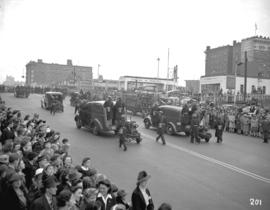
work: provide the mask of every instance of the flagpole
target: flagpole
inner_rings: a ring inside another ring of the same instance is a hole
[[[257,24],[255,22],[255,36],[257,36]]]

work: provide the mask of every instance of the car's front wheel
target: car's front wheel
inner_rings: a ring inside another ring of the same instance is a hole
[[[76,122],[76,126],[79,130],[82,126],[81,123],[79,119],[77,119]]]
[[[169,135],[173,135],[174,133],[174,129],[172,125],[168,124],[166,129],[166,133]]]
[[[92,130],[92,132],[96,137],[99,133],[98,126],[95,124],[94,123]]]
[[[147,118],[144,122],[145,128],[148,129],[150,128],[150,122]]]

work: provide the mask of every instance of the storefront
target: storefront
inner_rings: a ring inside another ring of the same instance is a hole
[[[120,83],[124,82],[124,90],[128,90],[137,89],[144,86],[156,86],[158,90],[158,91],[165,90],[172,90],[176,87],[176,83],[173,79],[157,78],[145,77],[127,76],[123,76],[119,78],[120,82]]]

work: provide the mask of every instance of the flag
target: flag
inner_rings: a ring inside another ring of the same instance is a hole
[[[256,22],[255,25],[255,30],[259,29],[258,28]]]

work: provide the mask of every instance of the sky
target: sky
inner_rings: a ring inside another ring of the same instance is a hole
[[[185,85],[184,80],[198,79],[205,73],[205,50],[208,45],[212,48],[232,44],[233,40],[240,41],[245,38],[255,36],[255,22],[257,26],[257,35],[270,37],[270,0],[264,0],[97,0],[0,0],[0,83],[4,81],[7,75],[14,76],[16,80],[23,80],[22,76],[25,72],[25,65],[30,61],[36,61],[40,59],[47,63],[54,63],[65,64],[67,59],[71,59],[74,65],[93,66],[93,77],[97,77],[98,64],[100,64],[99,73],[106,79],[118,79],[122,75],[158,77],[158,62],[156,58],[160,58],[159,65],[159,77],[165,78],[167,74],[168,58],[168,48],[170,52],[169,61],[170,70],[178,64],[179,85]]]

